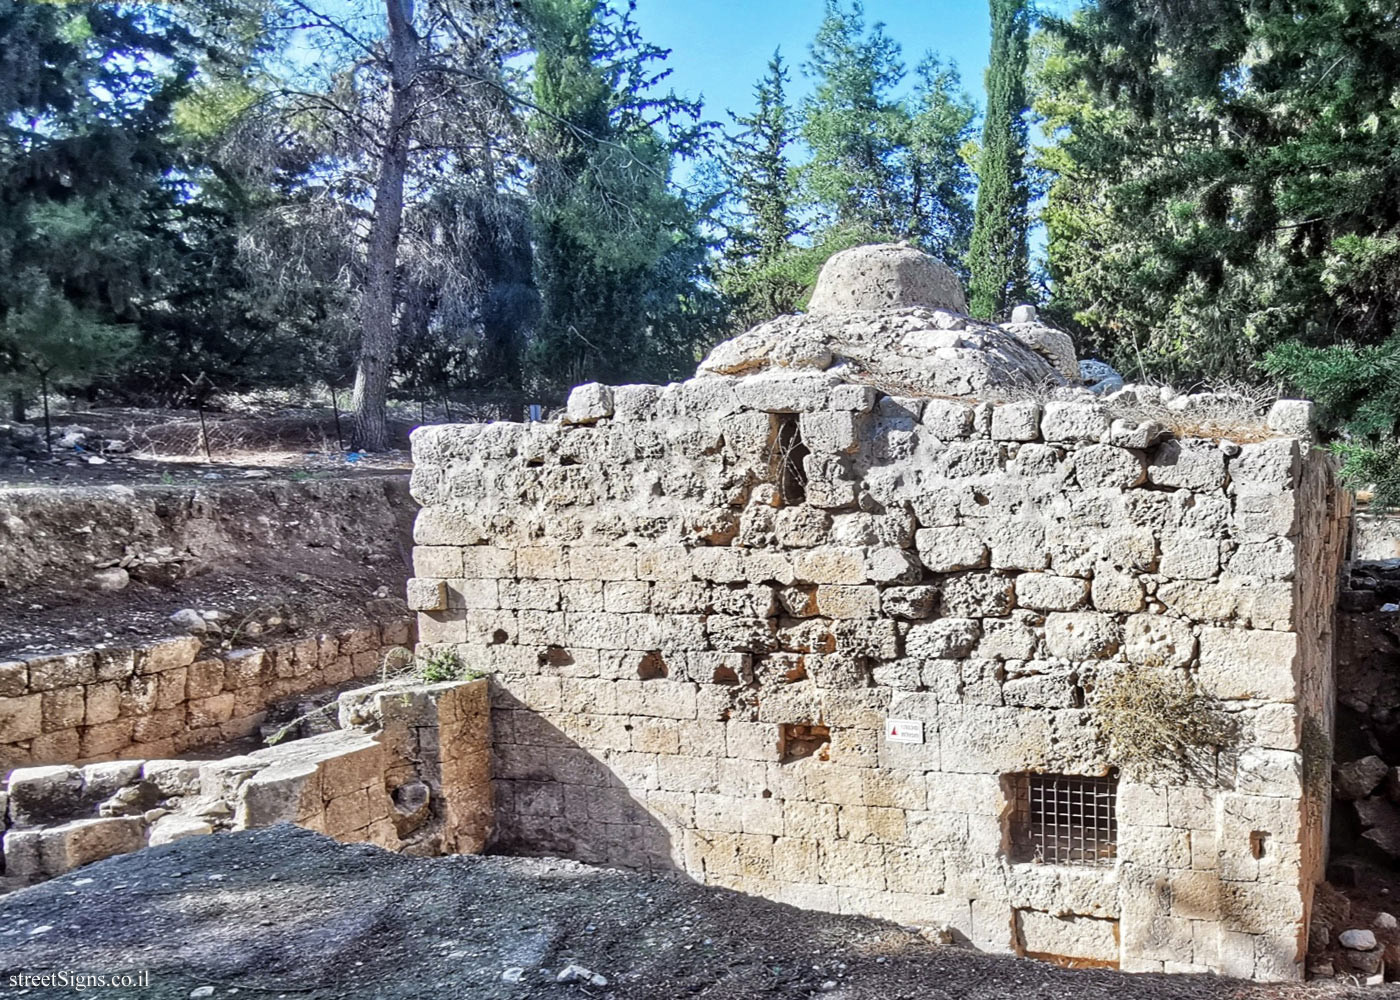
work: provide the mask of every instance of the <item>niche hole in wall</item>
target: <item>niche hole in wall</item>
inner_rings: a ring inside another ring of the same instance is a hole
[[[798,414],[782,414],[777,416],[777,427],[771,441],[770,467],[784,504],[789,506],[804,503],[806,498],[807,478],[805,459],[810,452],[801,439]]]
[[[1269,837],[1268,833],[1264,831],[1253,831],[1250,835],[1250,851],[1253,858],[1257,860],[1262,859],[1266,856]]]
[[[810,724],[788,723],[779,725],[778,751],[781,763],[788,763],[814,756],[823,761],[829,760],[830,738],[829,727]]]
[[[661,679],[665,678],[668,673],[666,665],[659,651],[650,651],[643,655],[638,665],[638,676],[642,681]]]

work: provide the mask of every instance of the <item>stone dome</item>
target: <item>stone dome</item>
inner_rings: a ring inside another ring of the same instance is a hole
[[[823,266],[807,310],[808,314],[824,314],[857,310],[870,311],[923,307],[967,314],[967,304],[960,279],[947,265],[914,247],[902,243],[860,246],[835,253]]]

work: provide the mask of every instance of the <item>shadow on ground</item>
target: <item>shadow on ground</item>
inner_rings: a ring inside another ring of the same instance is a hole
[[[412,998],[608,997],[650,999],[826,996],[843,1000],[1034,998],[1058,997],[1172,1000],[1378,996],[1380,991],[1323,986],[1266,986],[1202,976],[1131,976],[1105,971],[1072,971],[1024,960],[932,945],[896,925],[868,919],[813,913],[669,876],[597,868],[555,859],[492,857],[407,858],[364,845],[342,845],[299,828],[283,827],[193,839],[121,856],[0,899],[0,980],[6,996],[75,996],[71,990],[9,988],[10,975],[67,969],[95,973],[142,969],[150,971],[150,989],[93,991],[103,997],[186,998],[199,987],[214,986],[214,996],[406,1000]],[[555,983],[555,975],[571,961],[607,976],[608,986]],[[510,969],[520,969],[519,983],[502,979]]]

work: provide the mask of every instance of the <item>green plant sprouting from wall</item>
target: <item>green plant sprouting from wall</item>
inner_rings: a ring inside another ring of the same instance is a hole
[[[438,648],[431,651],[428,655],[415,658],[416,672],[423,682],[431,684],[453,681],[471,681],[483,676],[480,672],[467,667],[461,660],[456,651],[449,648]]]

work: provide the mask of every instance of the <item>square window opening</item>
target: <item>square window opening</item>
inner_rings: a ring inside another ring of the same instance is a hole
[[[812,757],[825,761],[829,759],[830,741],[829,727],[819,725],[790,723],[779,725],[778,748],[780,762],[785,764]]]
[[[1009,839],[1011,861],[1058,865],[1099,866],[1110,865],[1115,861],[1117,836],[1116,809],[1117,774],[1101,777],[1032,773],[1005,775],[1004,780],[1011,803]]]

